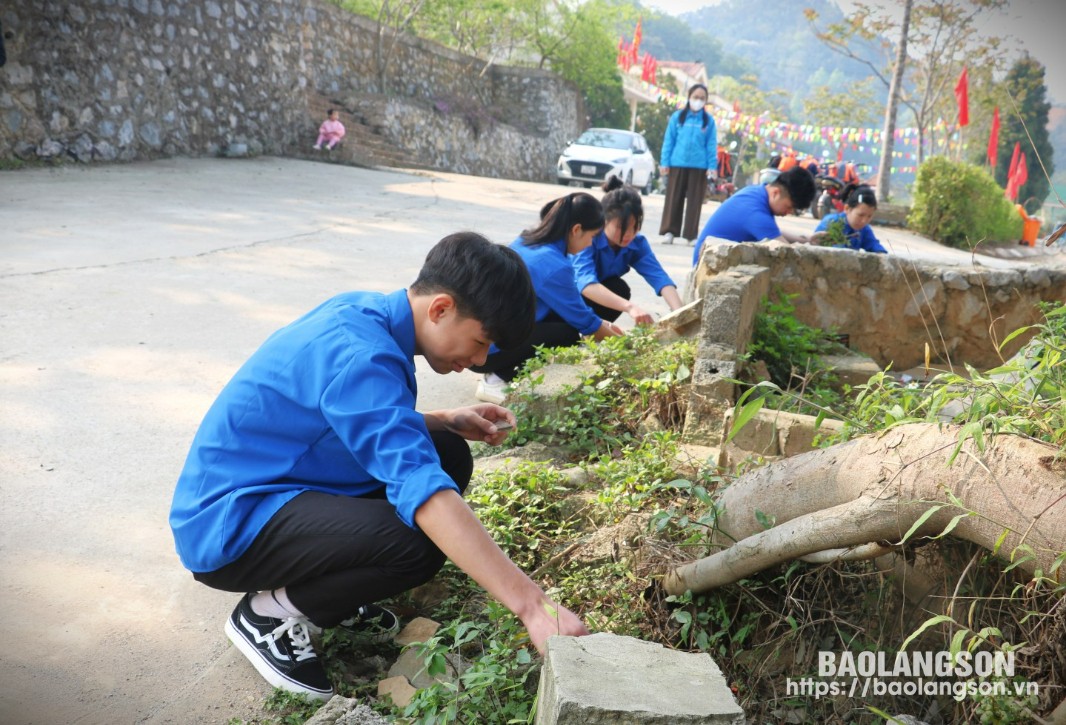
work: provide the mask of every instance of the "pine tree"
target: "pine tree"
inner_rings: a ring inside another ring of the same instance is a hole
[[[999,162],[996,167],[995,178],[1001,186],[1006,187],[1009,163],[1016,142],[1021,144],[1021,150],[1025,153],[1028,171],[1028,181],[1019,191],[1018,200],[1032,214],[1049,193],[1048,177],[1054,174],[1053,149],[1049,140],[1048,127],[1050,104],[1046,99],[1045,70],[1042,64],[1026,54],[1011,67],[1005,80],[1005,87],[1014,102],[1009,101],[1001,107],[1002,127],[999,138],[998,154]]]

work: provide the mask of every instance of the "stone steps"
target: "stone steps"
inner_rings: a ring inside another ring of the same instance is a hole
[[[290,156],[311,160],[352,165],[370,168],[379,167],[404,168],[430,168],[411,157],[409,153],[390,142],[356,110],[349,107],[336,98],[315,92],[308,92],[309,131],[305,146],[289,149]],[[339,118],[345,127],[346,135],[333,151],[316,151],[312,148],[319,124],[325,119],[330,108],[337,110]]]

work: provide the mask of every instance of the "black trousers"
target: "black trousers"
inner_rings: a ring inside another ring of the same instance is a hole
[[[396,595],[428,581],[442,568],[446,557],[425,534],[402,523],[382,489],[363,498],[305,491],[292,499],[273,516],[246,552],[237,560],[213,572],[193,574],[195,579],[213,588],[235,592],[263,591],[284,587],[291,602],[318,627],[332,627],[354,614],[360,606]],[[463,438],[451,432],[435,432],[431,434],[444,470],[464,492],[474,469],[468,444]]]
[[[512,380],[525,362],[536,355],[535,346],[566,347],[576,345],[581,336],[578,330],[571,326],[554,313],[550,313],[545,319],[535,324],[532,334],[524,343],[512,349],[499,351],[488,356],[484,365],[469,368],[477,373],[494,373],[507,382]]]
[[[631,290],[628,284],[619,276],[615,276],[603,280],[599,283],[618,296],[627,300],[631,299]],[[584,296],[585,303],[601,318],[610,322],[616,321],[622,313],[622,311],[606,307]]]

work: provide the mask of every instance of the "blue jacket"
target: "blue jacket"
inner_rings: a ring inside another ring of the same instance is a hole
[[[567,254],[565,239],[536,246],[528,246],[520,236],[510,246],[522,257],[530,274],[536,297],[535,321],[540,322],[553,312],[584,336],[595,333],[603,322],[587,305],[582,297],[575,281],[573,266]]]
[[[847,221],[846,213],[839,212],[824,216],[816,228],[814,232],[826,231],[831,224],[839,220],[843,222],[843,232],[848,245],[835,245],[842,248],[847,248],[875,253],[888,253],[876,237],[869,224],[856,232]]]
[[[439,490],[459,488],[443,470],[421,413],[416,412],[414,320],[405,289],[390,293],[352,292],[335,297],[270,336],[229,381],[207,413],[193,441],[173,497],[170,522],[181,562],[193,572],[211,572],[239,558],[273,515],[287,502],[305,490],[357,497],[382,488],[402,521],[413,528],[415,511]]]
[[[593,240],[590,246],[578,254],[571,257],[577,288],[582,291],[588,286],[610,278],[623,276],[633,268],[642,276],[659,296],[665,286],[677,286],[662,267],[653,252],[650,244],[644,235],[637,235],[626,247],[615,250],[602,230]]]
[[[671,167],[681,167],[711,170],[717,169],[717,134],[715,121],[705,110],[698,114],[689,109],[683,125],[680,120],[683,109],[675,112],[670,119],[664,137],[660,161],[660,166]],[[707,120],[706,128],[702,127],[705,115]]]

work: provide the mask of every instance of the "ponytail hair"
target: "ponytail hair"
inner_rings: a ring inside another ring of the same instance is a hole
[[[602,204],[605,222],[618,219],[624,233],[629,227],[630,219],[635,219],[637,232],[642,226],[644,214],[641,196],[638,190],[631,186],[625,184],[618,176],[609,176],[601,187],[606,193],[602,200]]]
[[[854,208],[861,204],[865,204],[876,209],[877,205],[876,195],[872,187],[866,184],[848,183],[841,192],[841,196],[844,200],[845,206],[849,208]]]
[[[604,225],[604,216],[602,204],[590,194],[583,192],[578,192],[561,197],[545,204],[540,211],[541,222],[536,227],[522,231],[520,236],[526,246],[539,246],[567,238],[568,231],[576,224],[586,231],[601,229]]]

